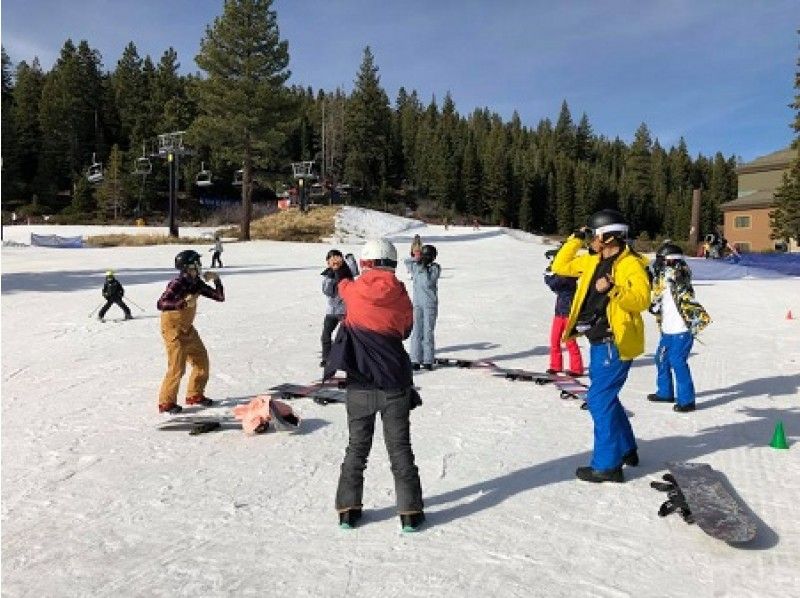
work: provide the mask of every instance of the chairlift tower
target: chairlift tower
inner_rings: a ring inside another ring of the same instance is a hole
[[[169,171],[169,232],[170,236],[179,237],[179,232],[177,224],[177,197],[179,185],[179,174],[180,160],[181,156],[191,155],[193,152],[184,146],[183,139],[186,131],[175,131],[175,132],[160,134],[157,136],[158,142],[158,155],[167,160]]]
[[[294,178],[298,181],[299,192],[298,193],[301,212],[308,212],[308,194],[307,189],[309,182],[318,178],[312,173],[314,161],[303,161],[301,162],[295,162],[291,163]]]

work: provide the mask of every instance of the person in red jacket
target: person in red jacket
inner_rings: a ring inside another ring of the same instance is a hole
[[[346,315],[339,329],[327,361],[324,378],[332,377],[338,369],[347,374],[347,407],[349,442],[341,468],[335,502],[341,528],[352,528],[361,517],[364,474],[372,443],[377,412],[381,414],[383,433],[394,477],[398,511],[403,531],[415,531],[424,521],[421,484],[410,439],[410,411],[422,402],[413,387],[411,361],[403,345],[413,326],[412,304],[404,285],[396,277],[397,249],[386,239],[367,241],[360,264],[362,275],[355,281],[346,264],[336,263],[336,274],[339,294],[346,306]]]

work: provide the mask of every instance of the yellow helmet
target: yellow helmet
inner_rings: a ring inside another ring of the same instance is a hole
[[[107,278],[108,277],[114,277],[114,271],[112,270],[107,270],[105,274]]]

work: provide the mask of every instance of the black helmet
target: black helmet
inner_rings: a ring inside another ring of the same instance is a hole
[[[195,250],[185,250],[178,253],[175,258],[175,268],[183,272],[191,265],[195,265],[199,267],[201,264],[201,256]]]
[[[421,257],[423,262],[429,264],[434,262],[438,254],[437,249],[432,245],[426,244],[421,247]]]
[[[608,240],[612,238],[623,239],[628,235],[628,225],[623,215],[619,211],[611,209],[603,209],[593,214],[589,219],[587,224],[594,236],[601,236],[604,240]]]
[[[657,256],[663,259],[683,259],[683,252],[681,248],[677,245],[672,243],[664,243],[657,251]]]

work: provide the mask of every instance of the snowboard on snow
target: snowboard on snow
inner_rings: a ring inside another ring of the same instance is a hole
[[[485,360],[475,360],[444,357],[438,357],[434,360],[437,365],[489,370],[493,375],[515,381],[530,381],[540,384],[552,384],[558,388],[562,399],[577,399],[583,401],[581,408],[586,409],[586,394],[589,388],[576,378],[565,374],[551,374],[521,369],[503,368],[491,361]]]
[[[322,405],[327,405],[331,403],[344,403],[346,395],[343,389],[346,387],[345,380],[335,378],[328,381],[304,385],[289,383],[285,383],[274,386],[269,389],[269,392],[277,394],[281,399],[288,400],[295,398],[310,398],[316,403]]]
[[[711,537],[733,544],[751,541],[755,538],[757,531],[757,524],[744,503],[731,492],[723,475],[705,463],[667,462],[669,472],[663,476],[663,482],[651,482],[651,487],[667,493],[668,499],[661,505],[658,514],[663,517],[677,511],[687,523],[694,524]]]
[[[221,417],[190,415],[176,416],[158,425],[158,429],[162,431],[187,431],[191,435],[198,435],[210,432],[226,429],[241,429],[241,423],[235,419],[228,417]]]

